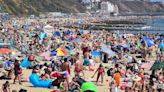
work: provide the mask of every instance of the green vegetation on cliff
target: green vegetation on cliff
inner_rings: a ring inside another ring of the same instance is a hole
[[[37,14],[47,12],[59,12],[70,13],[85,12],[85,8],[77,1],[79,0],[0,0],[0,12],[9,12],[7,13],[16,15],[23,14]]]

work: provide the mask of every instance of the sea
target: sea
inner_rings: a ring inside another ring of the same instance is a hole
[[[154,34],[158,34],[156,33],[160,34],[164,34],[164,18],[154,18],[156,19],[148,20],[144,23],[146,23],[146,27],[149,27],[150,30],[148,31],[126,31],[126,32],[135,34],[142,33],[144,34],[148,32],[149,33]]]

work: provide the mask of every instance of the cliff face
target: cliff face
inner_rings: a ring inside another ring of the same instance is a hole
[[[78,2],[81,0],[0,0],[0,12],[8,12],[10,14],[18,15],[25,14],[23,15],[30,14],[37,14],[47,12],[57,12],[72,13],[76,13],[80,12],[82,13],[86,12],[86,10],[84,6]],[[109,2],[113,3],[118,6],[120,15],[121,14],[134,13],[153,13],[160,12],[164,13],[164,3],[156,2],[145,2],[141,0],[142,1],[122,0],[101,0],[104,1],[111,1]]]
[[[160,12],[164,13],[164,3],[160,2],[145,2],[141,0],[142,1],[134,1],[130,0],[132,1],[128,0],[130,1],[126,0],[104,0],[107,1],[111,1],[109,2],[113,3],[117,5],[119,9],[119,11],[121,14],[130,13],[160,13],[158,12],[162,13]]]
[[[59,12],[70,13],[85,12],[85,8],[77,1],[79,0],[0,0],[0,12],[8,12],[8,13],[17,15],[22,14],[38,14],[42,12],[42,13],[47,12]]]

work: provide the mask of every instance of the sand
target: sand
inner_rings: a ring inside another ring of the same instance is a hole
[[[13,80],[8,81],[10,82],[11,90],[17,90],[17,91],[21,89],[21,88],[25,89],[29,92],[50,92],[55,89],[57,88],[52,89],[44,88],[38,88],[32,87],[32,84],[28,82],[23,82],[22,85],[19,85],[19,83],[13,84]],[[108,86],[109,84],[110,83],[105,80],[110,80],[110,79],[106,74],[104,77],[104,82],[103,86],[98,86],[99,92],[109,92]],[[96,75],[95,74],[95,78],[92,79],[91,76],[93,76],[94,72],[92,71],[87,71],[86,69],[85,73],[85,77],[89,79],[90,80],[95,80],[96,79]],[[31,70],[27,69],[23,69],[23,78],[28,79],[31,73]],[[5,83],[6,80],[0,80],[0,86],[4,83]],[[96,71],[96,66],[97,68],[99,64],[95,64],[97,65],[94,67],[93,67]],[[73,74],[74,66],[73,68],[72,66],[71,72],[72,70],[72,76]],[[105,64],[105,66],[109,66],[109,64]],[[107,69],[106,70],[107,72]]]

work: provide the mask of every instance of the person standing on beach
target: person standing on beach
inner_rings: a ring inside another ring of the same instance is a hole
[[[77,60],[75,64],[75,68],[74,73],[75,71],[76,76],[80,76],[78,75],[82,72],[84,76],[83,68],[83,64],[82,60],[79,55],[79,53],[77,53]]]
[[[15,60],[14,67],[14,74],[15,76],[14,81],[14,85],[17,79],[18,79],[20,85],[21,83],[21,79],[22,69],[21,68],[18,60]]]
[[[115,82],[116,86],[119,87],[120,83],[121,75],[120,71],[119,64],[116,64],[114,70],[115,70],[114,77],[113,75]]]
[[[70,74],[71,73],[70,68],[69,62],[68,62],[67,58],[64,58],[64,62],[61,66],[61,70],[64,72],[65,71],[69,73]]]
[[[64,63],[62,63],[61,68],[62,72],[66,72],[67,75],[66,78],[67,76],[66,80],[68,87],[67,91],[68,89],[69,91],[69,78],[68,78],[70,74],[71,70],[70,72],[70,66],[68,62],[67,58],[64,58]]]
[[[102,78],[101,83],[103,83],[103,77],[105,74],[105,70],[102,64],[100,64],[98,69],[96,71],[92,77],[92,79],[97,72],[98,72],[96,83],[96,85],[101,75],[101,80]]]

